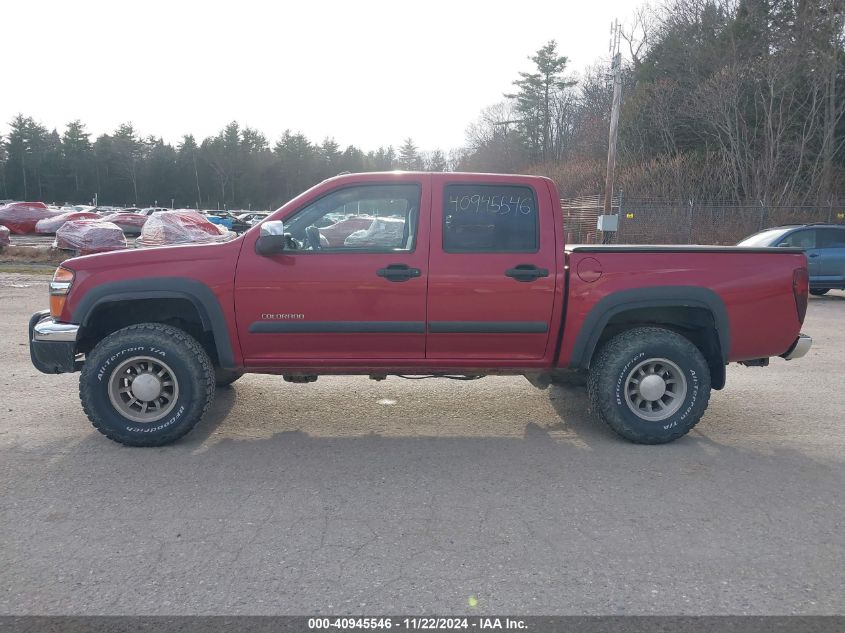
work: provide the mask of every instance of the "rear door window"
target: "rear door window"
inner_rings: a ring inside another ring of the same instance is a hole
[[[819,246],[822,248],[845,248],[845,228],[828,228],[819,230],[820,235]]]
[[[539,245],[539,228],[537,203],[534,191],[529,187],[502,185],[455,184],[446,186],[444,190],[443,213],[443,248],[445,252],[460,253],[486,253],[537,252]]]

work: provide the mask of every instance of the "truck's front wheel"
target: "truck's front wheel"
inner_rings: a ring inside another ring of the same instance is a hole
[[[87,357],[80,378],[80,395],[82,406],[95,428],[114,441],[131,446],[160,446],[173,442],[187,433],[198,423],[213,400],[215,387],[215,372],[207,353],[195,339],[180,329],[158,323],[143,323],[121,329],[100,341]]]
[[[591,365],[588,386],[592,408],[614,431],[632,442],[647,444],[658,444],[672,441],[688,433],[701,418],[708,404],[711,386],[709,367],[698,348],[683,336],[675,332],[655,327],[640,327],[618,334],[605,345]]]

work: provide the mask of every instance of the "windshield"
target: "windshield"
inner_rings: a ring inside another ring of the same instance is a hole
[[[770,229],[750,236],[741,241],[736,245],[740,246],[772,246],[777,244],[780,240],[780,238],[790,229],[777,228],[779,229]]]

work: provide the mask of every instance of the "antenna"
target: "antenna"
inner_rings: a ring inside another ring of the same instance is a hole
[[[621,26],[617,18],[610,24],[610,34],[608,50],[612,57],[619,52],[621,33]]]

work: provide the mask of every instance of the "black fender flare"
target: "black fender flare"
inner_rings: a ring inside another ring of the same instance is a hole
[[[203,329],[212,332],[218,357],[221,367],[228,368],[236,368],[226,320],[217,297],[207,285],[194,279],[179,277],[159,277],[110,282],[94,286],[87,290],[73,311],[71,320],[84,328],[98,307],[106,303],[143,299],[177,298],[189,300],[195,307],[201,319]]]
[[[673,307],[684,307],[703,308],[712,314],[723,361],[726,365],[730,347],[730,330],[727,312],[724,302],[718,294],[710,289],[697,286],[655,286],[617,291],[602,298],[588,313],[576,338],[569,364],[571,368],[587,369],[603,331],[613,316],[633,309]]]

